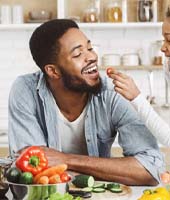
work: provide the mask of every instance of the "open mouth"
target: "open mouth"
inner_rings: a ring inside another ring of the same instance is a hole
[[[97,72],[98,70],[97,66],[92,66],[94,67],[89,67],[83,70],[82,73],[85,74],[92,74]]]

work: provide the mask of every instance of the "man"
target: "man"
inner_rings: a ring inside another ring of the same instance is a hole
[[[162,157],[160,153],[155,139],[148,130],[138,118],[136,113],[129,103],[122,98],[113,90],[113,86],[108,84],[106,78],[100,78],[97,65],[97,56],[93,49],[90,41],[79,29],[76,23],[70,20],[60,19],[56,19],[43,24],[35,30],[30,40],[30,48],[34,60],[41,70],[40,72],[19,77],[14,84],[11,90],[9,101],[9,143],[11,152],[20,150],[26,146],[34,145],[45,146],[44,150],[48,158],[50,166],[59,163],[66,163],[69,170],[76,171],[80,173],[90,174],[100,179],[118,182],[130,185],[156,185],[159,181],[159,170],[163,164]],[[117,132],[119,132],[119,143],[123,149],[125,157],[121,158],[110,158],[111,146],[115,139]]]
[[[131,102],[131,103],[137,111],[140,117],[145,123],[148,128],[152,133],[163,145],[170,146],[170,128],[168,124],[162,120],[158,114],[157,114],[149,103],[144,96],[143,96],[138,88],[132,78],[123,73],[119,72],[112,68],[110,68],[109,70],[108,68],[108,73],[109,77],[113,79],[113,82],[115,86],[115,91],[119,93]],[[164,42],[161,49],[165,56],[165,60],[164,67],[165,77],[167,82],[170,83],[170,8],[169,6],[166,13],[166,17],[164,20],[162,27],[162,34],[164,38]]]

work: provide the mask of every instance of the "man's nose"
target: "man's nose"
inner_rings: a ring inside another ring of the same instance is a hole
[[[93,50],[91,51],[87,50],[86,52],[86,56],[85,57],[86,61],[95,60],[97,60],[97,55]]]

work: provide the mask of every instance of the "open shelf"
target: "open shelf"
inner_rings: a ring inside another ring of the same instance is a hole
[[[158,22],[156,23],[148,22],[144,23],[142,22],[140,23],[134,22],[130,23],[78,23],[79,27],[85,29],[97,29],[95,30],[102,29],[125,29],[132,28],[139,29],[143,28],[147,29],[154,28],[161,28],[162,24],[162,22]],[[26,23],[22,24],[1,24],[0,26],[0,30],[30,30],[34,29],[40,25],[40,23]]]

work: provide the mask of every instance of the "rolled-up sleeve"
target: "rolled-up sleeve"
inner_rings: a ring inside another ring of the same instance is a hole
[[[162,154],[159,149],[156,139],[151,133],[145,125],[139,118],[138,114],[137,113],[131,105],[124,99],[118,95],[114,107],[116,107],[116,112],[112,113],[114,114],[113,118],[119,119],[116,123],[114,120],[114,124],[116,124],[118,133],[119,133],[118,137],[118,141],[123,150],[124,157],[125,156],[134,156],[153,177],[159,182],[160,182],[159,174],[160,170],[164,167],[164,159]],[[115,113],[116,113],[117,117],[115,117]]]
[[[159,172],[162,171],[163,165],[163,157],[162,157],[160,152],[159,152],[155,150],[151,149],[143,152],[138,153],[135,157],[145,168],[159,183],[160,181],[160,179]]]

